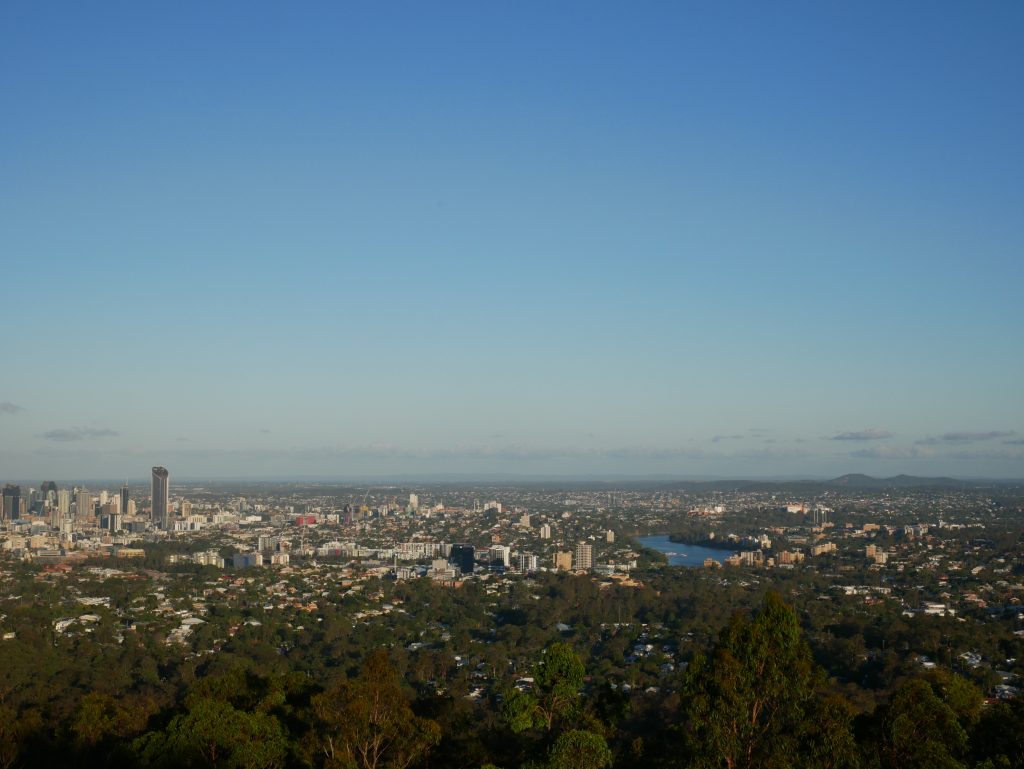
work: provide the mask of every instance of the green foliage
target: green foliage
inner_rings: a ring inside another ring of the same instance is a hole
[[[270,769],[284,765],[287,749],[286,734],[276,717],[261,713],[249,713],[235,708],[229,703],[205,697],[195,697],[191,702],[187,711],[174,717],[163,733],[149,733],[136,742],[136,749],[143,764],[156,767],[224,767],[230,769]]]
[[[510,688],[503,693],[502,716],[513,732],[518,734],[533,728],[540,728],[544,725],[536,698],[515,688]]]
[[[974,765],[974,769],[1012,769],[1012,766],[1008,758],[1004,755],[1000,755],[994,758],[989,758]]]
[[[549,732],[557,719],[569,717],[576,710],[585,672],[584,664],[567,643],[556,643],[545,650],[540,660],[534,669],[534,680],[536,692],[537,706],[545,727]]]
[[[947,666],[965,649],[978,650],[988,664],[1024,653],[1006,622],[903,616],[891,601],[821,600],[831,580],[782,571],[747,581],[699,570],[658,570],[643,575],[644,587],[599,587],[589,578],[549,573],[444,589],[428,580],[375,583],[379,595],[329,593],[313,612],[278,604],[258,577],[250,584],[182,571],[162,585],[159,611],[152,578],[143,574],[105,584],[86,573],[45,579],[22,564],[0,611],[4,656],[0,669],[0,769],[123,767],[390,767],[459,769],[486,764],[544,769],[586,759],[568,740],[600,738],[621,769],[674,765],[828,769],[956,766],[1024,768],[1024,704],[1015,701],[982,708],[977,669],[954,675]],[[165,611],[186,609],[223,585],[231,599],[208,598],[205,619],[184,645],[164,643],[179,619]],[[110,595],[118,610],[90,609],[100,620],[57,632],[53,621],[80,613],[74,595]],[[920,677],[934,699],[908,706],[896,691],[910,677]],[[770,581],[798,601],[801,619],[776,596],[764,597]],[[830,683],[810,659],[803,627],[816,656],[842,683]],[[370,612],[359,622],[353,615],[390,601],[402,611]],[[925,653],[940,666],[923,674],[915,659]],[[534,684],[526,693],[512,687],[516,679],[533,674]],[[558,621],[572,626],[571,646],[553,628]],[[302,592],[304,579],[294,574],[280,579]],[[390,650],[367,659],[368,649]]]
[[[549,756],[549,769],[602,769],[611,765],[613,757],[603,737],[592,732],[581,730],[569,730],[559,735],[552,746]]]
[[[1024,769],[1024,698],[1018,697],[1010,701],[998,703],[986,709],[978,723],[972,739],[973,753],[976,759],[992,763],[996,767],[1006,766],[1015,769]]]
[[[684,678],[684,733],[694,766],[740,768],[805,766],[828,755],[827,744],[845,744],[844,721],[841,717],[817,729],[804,728],[811,716],[824,675],[812,662],[810,651],[801,634],[795,612],[775,593],[767,593],[763,607],[752,620],[737,614],[721,635],[711,656],[696,655]]]
[[[383,651],[378,651],[368,658],[360,675],[354,679],[342,679],[314,698],[312,704],[315,717],[315,747],[327,766],[349,769],[403,769],[422,757],[441,740],[441,731],[433,720],[415,716],[402,690],[397,674]]]
[[[144,725],[146,712],[140,707],[129,710],[127,701],[97,692],[92,692],[83,697],[71,720],[71,729],[74,745],[81,750],[93,749],[106,742],[128,738],[139,731]]]
[[[977,723],[980,718],[984,701],[982,693],[972,682],[961,676],[940,668],[935,668],[927,673],[924,678],[931,686],[935,695],[941,699],[956,715],[959,722],[965,729]]]
[[[854,738],[853,727],[855,712],[851,704],[839,695],[828,694],[818,698],[814,708],[800,724],[799,733],[802,767],[821,769],[856,769],[860,764],[857,746]]]
[[[533,669],[534,684],[532,693],[525,693],[515,689],[505,690],[501,714],[513,732],[520,733],[535,727],[550,732],[558,720],[565,720],[579,714],[579,693],[582,686],[585,670],[583,663],[568,644],[559,642],[547,648]]]
[[[890,701],[879,713],[880,737],[879,753],[883,769],[960,769],[965,766],[959,759],[964,755],[968,742],[966,732],[960,724],[954,711],[936,695],[928,683],[919,679],[911,679],[902,684],[896,691]]]
[[[24,734],[19,727],[18,713],[8,706],[0,705],[0,769],[11,769],[15,766],[18,759]]]

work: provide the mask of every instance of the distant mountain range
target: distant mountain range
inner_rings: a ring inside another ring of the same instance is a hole
[[[696,491],[778,491],[811,493],[835,489],[868,490],[907,489],[946,489],[1020,485],[1021,481],[988,479],[968,480],[946,477],[922,477],[903,474],[886,478],[878,478],[862,474],[848,474],[829,480],[781,480],[777,481],[755,480],[677,482],[664,484],[663,488]]]
[[[977,484],[948,477],[922,477],[903,474],[887,478],[877,478],[863,474],[847,474],[826,482],[825,485],[849,488],[880,489],[889,488],[944,487],[963,487]]]

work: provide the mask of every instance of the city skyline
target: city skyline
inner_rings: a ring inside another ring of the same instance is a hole
[[[1024,9],[1019,4],[825,7],[781,6],[602,8],[582,3],[545,7],[343,8],[314,2],[298,15],[261,2],[236,9],[187,3],[165,9],[0,7],[0,82],[12,110],[0,128],[3,282],[7,299],[0,409],[0,479],[141,477],[152,466],[172,467],[176,478],[510,476],[826,478],[846,474],[1024,478],[1024,307],[1018,297],[1024,274],[1024,108],[1014,94],[1024,67]]]

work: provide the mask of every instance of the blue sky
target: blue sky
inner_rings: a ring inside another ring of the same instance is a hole
[[[1024,98],[1024,7],[1017,3],[705,3],[242,3],[17,3],[0,6],[0,254],[4,320],[0,327],[0,477],[142,477],[154,463],[182,475],[482,473],[812,477],[851,472],[1024,477]]]

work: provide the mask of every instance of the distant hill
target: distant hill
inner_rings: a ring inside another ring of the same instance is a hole
[[[903,488],[938,487],[964,487],[971,484],[967,482],[948,477],[920,477],[903,474],[887,478],[877,478],[862,474],[847,474],[826,482],[824,485],[848,488],[869,489]]]
[[[773,492],[796,494],[810,494],[835,489],[864,490],[906,489],[920,488],[925,489],[975,488],[984,486],[1017,485],[1016,481],[964,480],[947,477],[922,477],[903,474],[886,478],[878,478],[862,474],[848,474],[829,480],[782,480],[776,481],[754,480],[680,481],[661,484],[660,489],[696,492],[722,491]]]

